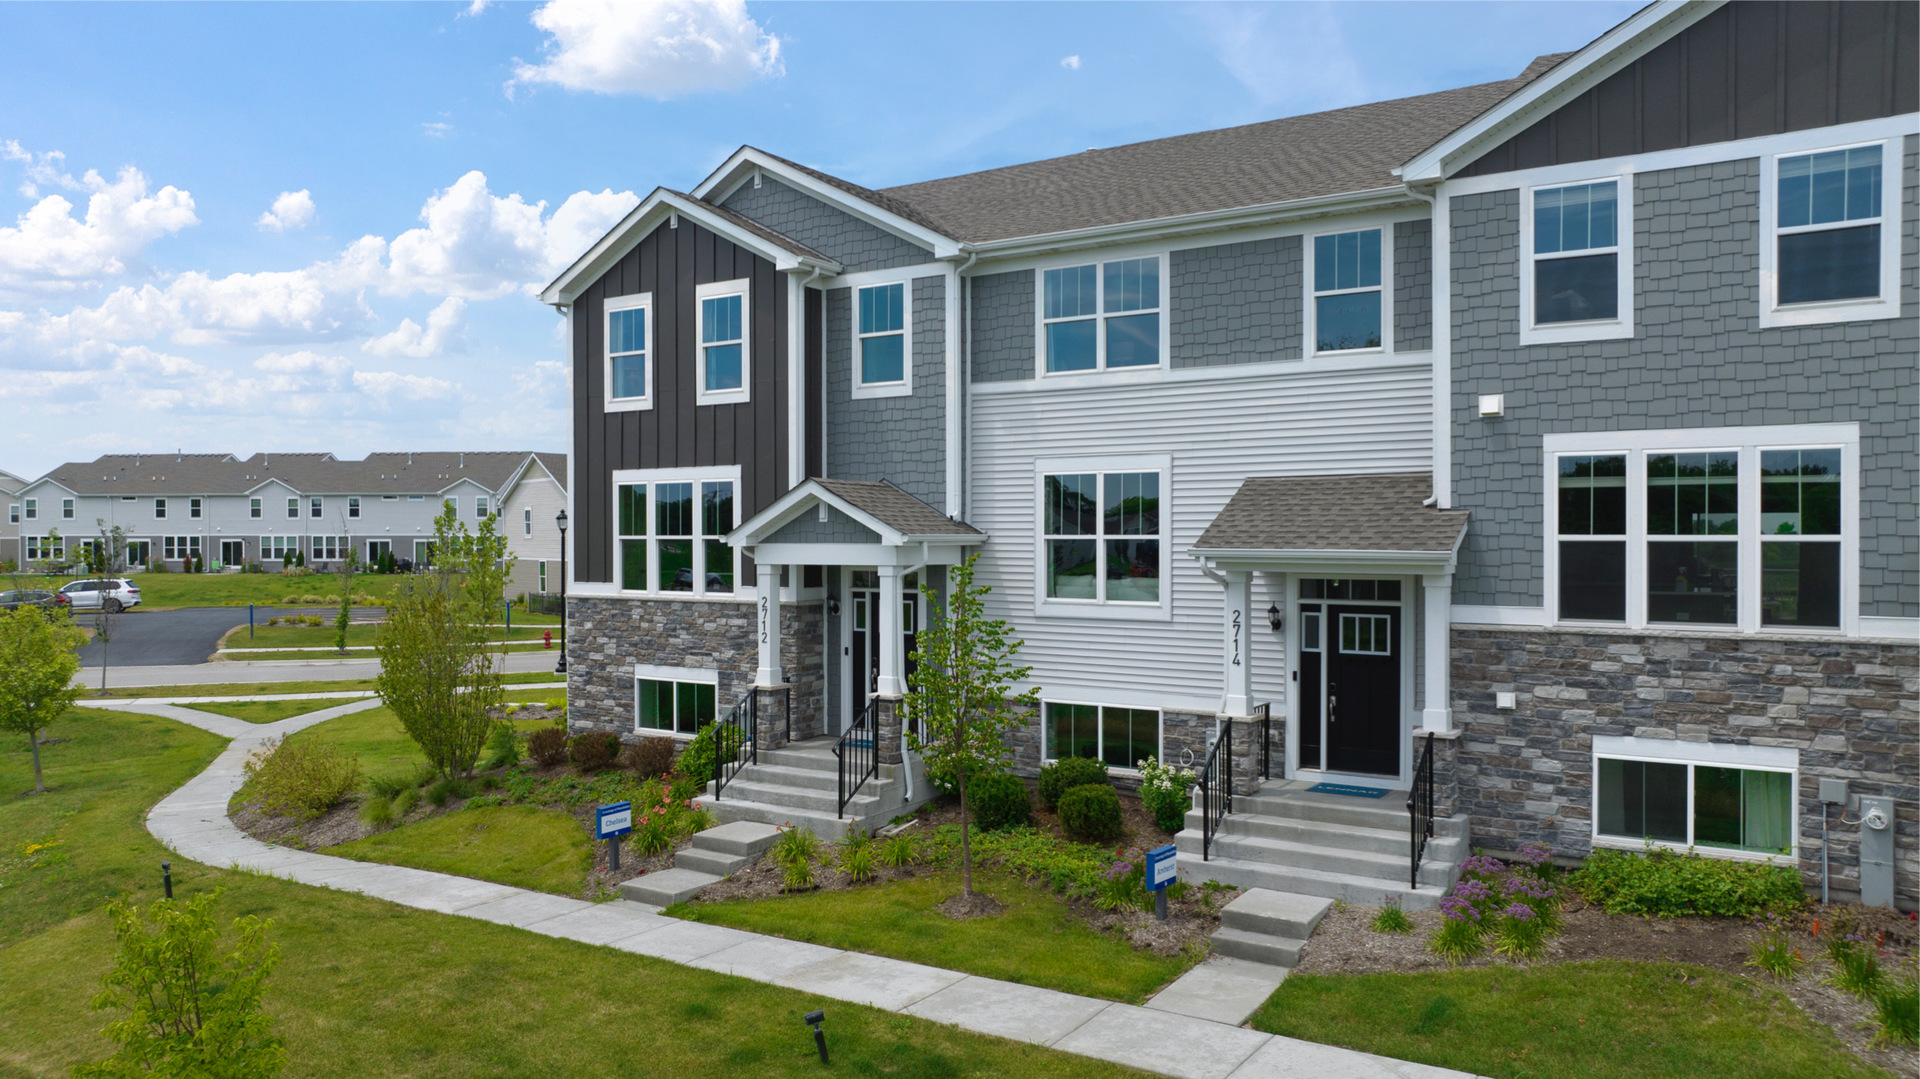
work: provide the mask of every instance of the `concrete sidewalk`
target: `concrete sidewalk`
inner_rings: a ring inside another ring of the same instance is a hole
[[[243,781],[242,764],[262,742],[371,705],[364,700],[263,726],[151,702],[126,701],[112,707],[173,718],[233,739],[211,766],[157,804],[146,818],[150,832],[181,856],[211,865],[264,871],[292,881],[361,893],[398,904],[523,928],[539,934],[609,947],[909,1015],[1187,1079],[1462,1079],[1465,1074],[1264,1033],[1173,1013],[1031,987],[880,957],[664,917],[647,907],[618,901],[600,904],[405,867],[372,864],[263,844],[242,834],[226,815],[227,803]]]
[[[321,660],[225,661],[183,665],[107,667],[107,689],[177,685],[361,679],[377,677],[380,668],[377,657]],[[504,673],[551,672],[559,659],[558,649],[507,653]],[[99,667],[83,668],[73,681],[85,688],[97,690],[100,685]]]

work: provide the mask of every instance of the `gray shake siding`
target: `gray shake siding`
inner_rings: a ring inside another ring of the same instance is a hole
[[[722,203],[726,208],[839,261],[847,272],[888,269],[931,262],[932,252],[764,175],[757,189],[751,181],[743,185]]]
[[[839,543],[870,544],[879,543],[879,535],[837,509],[828,506],[828,519],[822,523],[811,511],[781,527],[765,541],[771,543]]]
[[[1035,371],[1035,341],[1034,274],[1031,269],[1005,273],[981,275],[971,279],[968,293],[971,303],[972,363],[971,378],[974,383],[1032,379]]]
[[[912,280],[911,329],[911,395],[853,399],[852,289],[831,289],[826,296],[825,365],[827,412],[827,475],[833,478],[888,481],[932,505],[943,506],[946,492],[945,440],[946,434],[945,322],[944,277],[923,277]]]
[[[1431,267],[1432,221],[1424,220],[1397,222],[1393,229],[1394,351],[1423,351],[1432,348],[1432,276]]]
[[[1758,328],[1759,172],[1756,159],[1640,173],[1634,182],[1635,339],[1523,348],[1518,343],[1518,195],[1512,190],[1452,198],[1453,343],[1453,480],[1455,504],[1473,512],[1453,592],[1457,603],[1537,606],[1542,603],[1543,432],[1846,422],[1861,424],[1861,614],[1871,616],[1920,616],[1920,520],[1916,520],[1916,442],[1920,440],[1920,304],[1915,299],[1920,250],[1916,230],[1916,138],[1905,140],[1902,318],[1793,328]],[[1476,417],[1477,394],[1505,393],[1508,416],[1486,422]]]
[[[1170,366],[1182,368],[1300,359],[1303,329],[1301,308],[1302,240],[1298,235],[1171,252],[1169,260]]]

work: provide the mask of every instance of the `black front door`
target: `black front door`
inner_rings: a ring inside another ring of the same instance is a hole
[[[1378,607],[1345,607],[1329,606],[1325,625],[1326,687],[1326,746],[1328,770],[1361,774],[1398,776],[1400,772],[1401,724],[1400,656],[1398,647],[1399,609]]]

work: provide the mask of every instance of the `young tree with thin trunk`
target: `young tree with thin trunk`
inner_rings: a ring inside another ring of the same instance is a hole
[[[335,633],[336,649],[343,655],[347,650],[347,633],[351,618],[352,596],[352,585],[356,574],[360,568],[357,553],[353,547],[351,536],[346,536],[348,547],[338,567],[340,594],[340,607],[335,620]],[[348,531],[343,517],[341,525],[343,535]]]
[[[92,556],[96,560],[99,574],[117,574],[123,566],[127,541],[124,527],[116,525],[109,528],[104,519],[96,518],[96,525],[100,531],[98,541],[92,548]],[[93,613],[94,636],[101,643],[100,670],[100,688],[102,693],[106,692],[110,642],[116,633],[120,611],[105,601]]]
[[[952,782],[960,795],[963,895],[972,897],[967,783],[973,777],[1004,772],[1007,753],[1006,734],[1026,721],[1025,709],[1038,708],[1039,687],[1015,695],[1011,686],[1029,677],[1031,666],[1014,667],[1013,660],[1022,645],[1007,621],[985,618],[984,599],[990,587],[973,585],[976,554],[951,571],[944,605],[916,635],[915,673],[902,706],[903,723],[920,728],[910,741],[926,761],[930,774],[940,774]]]
[[[36,792],[45,791],[39,752],[40,734],[81,695],[80,687],[72,683],[81,666],[75,651],[85,640],[84,632],[72,625],[66,613],[49,614],[34,606],[22,606],[10,612],[0,611],[0,730],[28,735],[35,770]]]

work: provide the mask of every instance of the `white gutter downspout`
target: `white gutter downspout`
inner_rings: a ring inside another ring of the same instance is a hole
[[[1432,261],[1430,309],[1432,410],[1432,503],[1443,509],[1451,509],[1451,358],[1450,209],[1437,184],[1433,194],[1422,193],[1409,186],[1406,193],[1432,207],[1430,248]]]
[[[964,480],[963,429],[965,386],[964,356],[961,346],[962,308],[961,297],[962,277],[978,258],[977,252],[970,252],[965,265],[946,264],[945,282],[944,323],[946,482],[946,513],[950,519],[961,520],[964,514],[963,484]]]

